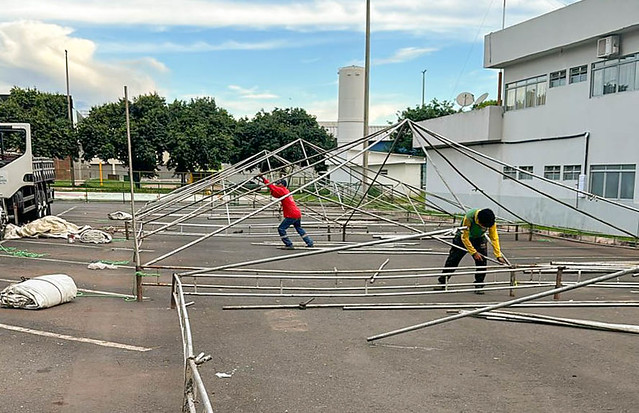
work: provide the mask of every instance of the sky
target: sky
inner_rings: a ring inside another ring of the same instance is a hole
[[[338,69],[350,65],[365,66],[366,0],[0,0],[0,93],[8,93],[13,86],[67,94],[65,49],[68,57],[69,88],[77,110],[85,113],[93,106],[116,101],[124,96],[125,84],[130,98],[155,92],[166,98],[167,102],[209,96],[236,118],[253,116],[262,109],[269,112],[276,108],[301,107],[320,121],[337,121]],[[504,6],[506,27],[571,4],[573,0],[370,0],[370,90],[369,117],[371,125],[383,125],[397,120],[397,113],[409,107],[415,107],[434,98],[453,102],[460,92],[470,92],[476,97],[488,92],[488,99],[497,99],[497,71],[483,68],[484,35],[502,29]]]

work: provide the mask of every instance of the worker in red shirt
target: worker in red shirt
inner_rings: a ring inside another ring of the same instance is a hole
[[[292,196],[289,196],[281,200],[284,219],[278,227],[278,232],[283,243],[285,244],[286,248],[293,249],[293,244],[287,235],[286,230],[292,225],[305,242],[307,247],[313,247],[313,240],[309,237],[301,226],[301,212],[297,206]],[[280,198],[290,193],[287,187],[287,182],[284,178],[279,180],[274,183],[270,183],[266,178],[259,174],[257,178],[261,179],[268,187],[272,196],[275,198]]]

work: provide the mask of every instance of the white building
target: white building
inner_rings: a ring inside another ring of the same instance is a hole
[[[319,122],[329,133],[336,137],[338,147],[353,141],[361,139],[364,135],[364,68],[357,66],[348,66],[339,69],[338,116],[337,122]],[[415,188],[420,188],[422,184],[422,170],[424,163],[424,157],[399,154],[391,154],[387,158],[387,152],[368,151],[368,176],[372,179],[379,171],[378,182],[384,185],[395,185],[396,181],[403,182]],[[361,174],[362,168],[358,166],[353,166],[349,168],[344,168],[331,174],[331,180],[335,182],[357,185],[361,182]],[[367,135],[371,135],[389,126],[390,125],[374,126],[368,125],[367,130]],[[342,158],[349,159],[355,156],[359,149],[363,149],[363,147],[350,150],[344,154]],[[356,165],[362,165],[362,156],[353,159]],[[396,188],[401,192],[406,189]],[[390,176],[393,180],[385,178]]]
[[[495,106],[422,122],[422,126],[508,164],[571,187],[581,186],[584,190],[631,208],[639,208],[639,183],[636,176],[639,156],[639,0],[583,0],[555,11],[485,36],[484,67],[503,70],[505,97],[503,108]],[[622,208],[604,201],[582,196],[503,165],[497,167],[510,178],[491,172],[450,148],[441,148],[441,153],[482,189],[515,214],[534,223],[616,233],[621,232],[519,185],[517,179],[534,187],[632,234],[639,235],[639,215],[635,210]],[[512,214],[489,201],[449,167],[444,175],[449,186],[468,206],[493,206],[500,217],[513,218]],[[426,191],[450,195],[443,182],[430,164],[427,169]],[[434,164],[447,166],[439,155],[431,149]]]

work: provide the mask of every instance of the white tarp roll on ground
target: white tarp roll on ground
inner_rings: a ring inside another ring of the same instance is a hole
[[[72,278],[65,274],[54,274],[35,277],[22,282],[10,285],[0,292],[0,306],[7,307],[29,309],[42,309],[71,301],[77,296],[77,288]]]
[[[26,224],[20,227],[10,224],[7,225],[4,236],[7,240],[24,238],[26,237],[35,238],[40,236],[54,238],[68,238],[69,234],[77,235],[90,228],[90,226],[86,226],[80,227],[61,218],[56,216],[47,216]]]

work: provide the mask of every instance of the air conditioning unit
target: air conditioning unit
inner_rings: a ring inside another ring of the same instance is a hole
[[[620,53],[619,36],[617,35],[612,35],[604,38],[598,39],[597,46],[597,58],[607,58],[616,56]]]

